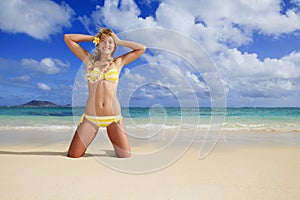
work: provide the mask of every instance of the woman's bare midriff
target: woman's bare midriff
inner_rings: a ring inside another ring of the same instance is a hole
[[[101,81],[94,83],[88,83],[89,95],[86,106],[85,111],[86,115],[97,116],[113,116],[121,114],[121,111],[120,104],[116,96],[117,87],[117,83],[113,83],[105,80],[101,80]]]

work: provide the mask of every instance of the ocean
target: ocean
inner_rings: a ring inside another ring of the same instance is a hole
[[[122,112],[126,125],[127,129],[140,129],[152,127],[159,127],[163,129],[179,129],[177,128],[190,129],[207,130],[212,124],[216,123],[222,130],[229,131],[236,131],[240,132],[244,131],[267,132],[272,132],[276,131],[283,132],[300,132],[300,108],[254,108],[250,107],[244,108],[229,108],[217,110],[209,108],[180,108],[168,107],[134,108],[122,108]],[[0,130],[35,130],[48,129],[60,131],[73,131],[80,117],[85,108],[78,107],[74,108],[70,107],[43,107],[35,108],[13,107],[0,107]]]

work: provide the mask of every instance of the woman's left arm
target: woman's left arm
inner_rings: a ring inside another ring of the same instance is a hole
[[[117,45],[123,46],[131,49],[133,50],[117,58],[116,60],[120,69],[125,65],[131,62],[132,62],[142,55],[145,51],[146,50],[146,46],[142,44],[135,42],[124,40],[122,40],[116,37],[116,41]]]

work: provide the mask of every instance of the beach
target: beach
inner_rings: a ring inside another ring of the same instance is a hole
[[[284,145],[280,144],[267,144],[261,141],[246,144],[234,143],[219,143],[204,159],[199,159],[199,143],[195,142],[183,155],[171,164],[153,172],[137,174],[122,172],[105,165],[98,159],[105,158],[122,163],[124,159],[116,158],[111,148],[107,147],[103,154],[88,152],[83,158],[75,159],[66,157],[68,143],[67,139],[72,136],[58,138],[45,142],[40,138],[36,138],[30,133],[20,133],[13,133],[18,136],[20,141],[10,145],[1,145],[0,153],[1,171],[0,175],[1,183],[0,199],[300,199],[300,186],[299,182],[300,176],[300,148],[299,144]],[[134,155],[125,162],[130,161],[131,165],[141,165]],[[138,152],[142,150],[151,152],[149,145],[144,147],[137,147],[133,150]]]
[[[131,158],[125,159],[115,157],[112,147],[108,140],[104,131],[100,131],[84,157],[77,159],[67,157],[67,149],[76,127],[72,119],[67,117],[66,121],[59,120],[46,116],[47,120],[37,123],[33,118],[24,120],[21,116],[19,120],[22,125],[13,127],[5,124],[2,117],[2,125],[0,131],[0,181],[0,199],[193,199],[300,199],[300,157],[300,132],[296,130],[297,124],[292,125],[292,130],[284,131],[276,128],[278,124],[274,123],[273,130],[260,128],[262,124],[252,123],[251,128],[232,127],[233,120],[229,120],[224,130],[213,134],[200,128],[193,132],[191,127],[185,127],[168,126],[156,132],[157,125],[150,129],[146,126],[135,128],[128,126],[129,137],[132,147],[133,154]],[[51,127],[43,128],[49,123],[49,119],[56,122]],[[205,156],[199,157],[201,151],[205,151]],[[148,136],[153,129],[157,134]],[[201,145],[208,145],[201,149]],[[143,135],[142,139],[136,137]]]

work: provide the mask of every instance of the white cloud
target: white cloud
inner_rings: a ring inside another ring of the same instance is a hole
[[[207,87],[204,82],[200,81],[198,77],[194,74],[190,72],[186,72],[185,77],[188,79],[194,80],[192,81],[197,84],[198,88],[203,91],[207,91]]]
[[[23,75],[19,76],[12,78],[13,81],[27,82],[31,80],[31,77],[27,75]]]
[[[126,78],[132,81],[133,81],[138,84],[141,84],[146,81],[145,77],[137,73],[132,73],[131,74],[130,69],[126,68],[125,71],[124,77],[125,75],[126,77]]]
[[[139,16],[141,11],[140,10],[133,0],[120,1],[120,5],[118,0],[113,0],[109,1],[105,1],[103,7],[97,6],[95,11],[91,15],[90,17],[84,16],[78,18],[83,24],[90,32],[94,33],[96,31],[90,31],[100,27],[106,26],[116,31],[123,31],[136,28],[147,27],[151,27],[155,26],[155,22],[153,17],[148,17],[144,19]]]
[[[116,0],[112,1],[106,1],[103,7],[97,6],[97,9],[92,13],[90,17],[84,16],[80,19],[88,29],[95,29],[90,26],[97,27],[107,26],[115,30],[122,32],[130,29],[150,27],[161,27],[173,29],[190,36],[200,42],[210,52],[219,51],[223,49],[227,49],[226,45],[236,47],[250,43],[252,40],[252,34],[255,32],[268,35],[278,36],[285,33],[291,33],[300,29],[300,14],[293,9],[287,10],[285,14],[281,14],[280,1],[276,0],[257,1],[229,0],[225,1],[221,0],[209,1],[200,0],[176,1],[165,0],[161,2],[156,12],[156,20],[151,16],[145,19],[139,17],[140,11],[133,0],[126,1],[122,0],[118,8],[119,1]]]
[[[140,98],[145,100],[149,99],[153,99],[154,98],[153,94],[149,93],[149,91],[144,88],[141,88],[141,94],[140,95],[142,96],[137,96]]]
[[[24,33],[32,37],[40,40],[49,39],[50,35],[60,32],[62,28],[71,26],[71,20],[74,12],[65,2],[59,5],[52,1],[48,0],[12,0],[8,1],[0,1],[0,30],[13,33]]]
[[[296,4],[294,5],[298,6],[298,10],[300,7],[300,0],[291,0],[291,3]]]
[[[292,56],[284,57],[280,59],[273,59],[267,58],[261,62],[255,54],[242,53],[236,49],[228,49],[227,53],[224,51],[217,62],[219,66],[223,67],[221,69],[224,75],[229,78],[245,78],[250,77],[258,79],[264,77],[285,78],[283,79],[295,78],[299,76],[299,68],[291,60],[297,57],[298,54],[294,54],[297,56]]]
[[[106,26],[121,32],[131,29],[149,27],[160,27],[167,28],[178,31],[194,39],[205,48],[216,63],[226,86],[226,90],[229,95],[234,95],[246,97],[258,97],[269,98],[287,95],[293,96],[292,92],[300,89],[300,74],[299,70],[300,62],[300,52],[294,52],[287,56],[280,58],[267,58],[263,60],[259,59],[257,54],[253,53],[242,52],[237,49],[242,45],[246,45],[253,42],[253,34],[268,36],[272,39],[292,34],[300,30],[300,17],[299,8],[291,7],[284,14],[281,6],[283,2],[279,0],[267,0],[263,1],[251,0],[247,1],[243,0],[216,0],[212,1],[200,0],[176,1],[166,0],[162,0],[156,12],[156,19],[150,17],[143,19],[139,17],[140,11],[133,1],[120,1],[122,5],[118,7],[118,0],[113,1],[106,1],[103,7],[98,6],[91,16],[83,16],[84,24],[90,29],[94,26]],[[177,74],[185,74],[189,79],[193,81],[197,88],[207,89],[205,84],[190,70],[183,69],[180,60],[165,54],[147,54],[142,57],[150,63],[169,67],[171,70],[166,71],[165,68],[149,69],[159,74],[159,76],[155,76],[151,73],[147,73],[146,79],[159,80],[165,85],[169,85],[169,89],[174,89],[181,94],[191,94],[192,90],[184,88],[177,87],[181,81]],[[161,36],[157,34],[157,39],[160,45],[165,44],[166,49],[176,46],[179,48],[184,43],[175,39],[170,35]],[[129,38],[134,41],[149,43],[149,39],[142,34]],[[200,74],[209,80],[213,77],[206,77],[210,73]],[[299,0],[292,0],[292,3],[299,6]],[[190,54],[198,55],[192,48]],[[125,32],[121,38],[128,38]],[[168,42],[173,39],[174,42]]]
[[[38,61],[34,59],[30,59],[26,58],[21,60],[21,64],[27,68],[31,70],[41,72],[47,74],[57,74],[57,73],[66,71],[67,69],[70,65],[67,61],[67,63],[65,63],[58,59],[52,58],[44,58],[40,61]]]
[[[131,69],[130,70],[125,68],[125,72],[120,81],[120,85],[118,95],[122,103],[130,102],[130,99],[135,99],[145,103],[150,103],[149,100],[154,103],[161,103],[166,101],[176,106],[175,102],[179,102],[181,105],[188,106],[194,106],[198,105],[197,97],[205,98],[204,92],[207,92],[207,88],[204,83],[200,81],[198,77],[190,71],[192,67],[182,61],[182,58],[165,52],[154,52],[153,50],[152,56],[144,54],[143,59],[147,60],[149,64],[142,65]],[[143,78],[139,81],[135,78],[142,75]]]
[[[38,84],[37,82],[37,87],[42,90],[49,91],[52,89],[47,85],[43,83],[39,82]]]
[[[149,5],[154,2],[160,2],[163,0],[139,0],[139,3],[143,5]]]
[[[218,58],[217,62],[223,76],[226,86],[232,91],[238,91],[242,96],[257,97],[276,97],[284,95],[290,95],[290,91],[296,91],[300,89],[300,70],[299,66],[300,60],[300,52],[294,52],[287,56],[278,59],[272,58],[274,59],[267,58],[262,61],[258,59],[256,54],[242,53],[236,49],[230,49],[226,52],[223,52],[223,55]]]
[[[224,44],[236,47],[242,45],[249,44],[252,40],[252,36],[254,32],[267,35],[271,35],[275,37],[285,33],[292,33],[300,29],[300,13],[298,13],[292,9],[288,10],[285,14],[281,14],[281,9],[280,5],[281,1],[277,0],[276,1],[272,0],[258,1],[254,0],[247,1],[241,0],[216,0],[212,1],[198,0],[178,1],[164,0],[159,6],[156,13],[157,19],[157,24],[164,27],[174,29],[189,35],[199,41],[211,52],[223,50]]]

